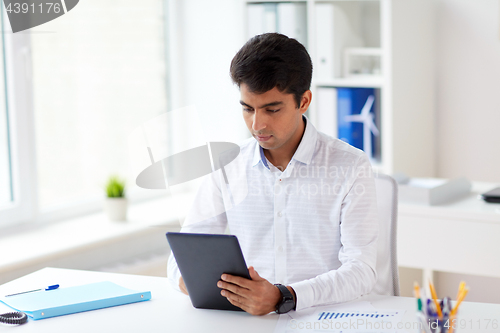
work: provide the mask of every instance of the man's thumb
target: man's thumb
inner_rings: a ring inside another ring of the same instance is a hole
[[[255,267],[251,266],[248,268],[250,276],[252,280],[260,280],[261,278],[260,276],[254,268]]]

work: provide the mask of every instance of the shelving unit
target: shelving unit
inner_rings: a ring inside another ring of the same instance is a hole
[[[334,79],[322,80],[315,80],[314,83],[316,86],[323,87],[356,87],[367,88],[365,87],[374,88],[382,88],[384,83],[383,78],[332,78]]]
[[[434,87],[434,67],[433,60],[434,38],[432,28],[434,8],[431,0],[307,0],[303,1],[244,1],[247,8],[264,4],[301,4],[302,13],[294,13],[294,21],[297,15],[305,15],[306,25],[298,30],[306,29],[307,48],[313,61],[314,68],[312,85],[313,101],[308,112],[310,120],[321,131],[336,137],[336,108],[323,108],[318,101],[318,89],[331,89],[345,87],[357,87],[376,88],[379,93],[380,119],[380,157],[372,162],[376,170],[385,173],[404,172],[411,176],[435,176],[434,121],[435,96]],[[345,51],[349,47],[350,53],[359,56],[380,56],[379,62],[380,68],[373,69],[371,73],[357,73],[345,76]],[[323,66],[325,62],[321,55],[325,52],[325,47],[333,49],[332,67]],[[263,28],[264,32],[281,31],[268,26]],[[247,27],[256,20],[247,17]],[[287,21],[288,17],[277,17],[276,20]]]

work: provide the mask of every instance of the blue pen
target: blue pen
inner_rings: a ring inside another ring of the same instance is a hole
[[[427,311],[427,315],[430,319],[433,315],[432,308],[431,309],[432,304],[431,306],[432,302],[431,299],[427,299],[427,305],[426,307]]]
[[[440,324],[441,332],[446,332],[450,329],[448,328],[453,325],[452,320],[452,318],[450,318],[451,311],[452,309],[451,304],[451,300],[449,297],[445,297],[442,301],[443,318],[440,320]]]
[[[430,299],[427,300],[428,310],[428,323],[430,332],[434,333],[437,332],[439,323],[435,303]]]
[[[48,288],[43,288],[27,291],[16,293],[4,296],[7,297],[14,296],[18,295],[23,294],[40,291],[43,290],[47,291],[52,290],[58,289],[59,288],[59,284],[55,284],[57,285],[53,285],[46,287]]]

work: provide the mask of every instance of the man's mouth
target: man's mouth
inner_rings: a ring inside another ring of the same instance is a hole
[[[259,141],[263,141],[261,142],[269,140],[272,136],[272,135],[265,136],[259,135],[255,135],[255,138]]]

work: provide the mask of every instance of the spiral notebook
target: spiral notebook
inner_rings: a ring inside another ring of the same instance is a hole
[[[0,297],[1,302],[18,311],[22,311],[35,320],[76,313],[137,302],[146,301],[151,299],[151,291],[137,291],[125,288],[108,281],[95,283],[47,291],[36,292],[7,297]]]

